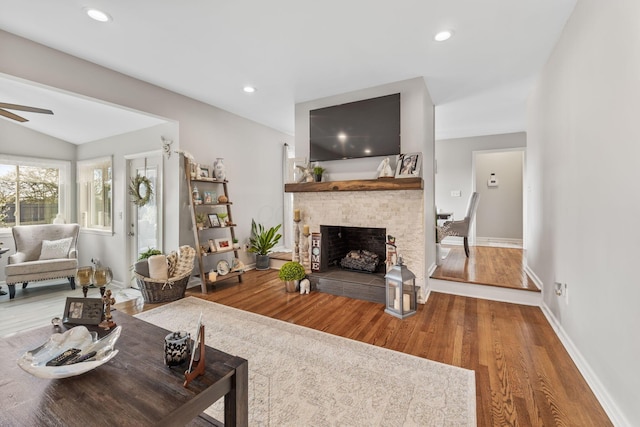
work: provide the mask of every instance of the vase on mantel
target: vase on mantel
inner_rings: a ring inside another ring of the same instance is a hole
[[[216,162],[214,164],[214,172],[216,180],[221,181],[225,181],[226,179],[226,167],[223,162],[223,158],[217,158]]]

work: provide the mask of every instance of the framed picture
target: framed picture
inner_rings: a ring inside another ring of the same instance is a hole
[[[101,298],[81,298],[67,297],[63,319],[63,323],[82,325],[97,325],[102,321],[103,313],[103,302]]]
[[[231,239],[227,238],[218,238],[220,239],[215,239],[216,248],[220,251],[228,250],[232,248],[232,244]]]
[[[211,204],[215,202],[213,202],[214,197],[214,193],[213,193],[209,191],[205,191],[204,194],[204,199],[203,203],[207,204]]]
[[[421,175],[422,157],[422,153],[410,153],[399,155],[396,168],[395,178],[399,178],[420,177]]]
[[[220,219],[219,218],[216,213],[209,213],[208,215],[211,226],[212,227],[221,227]]]
[[[209,176],[209,170],[208,166],[204,166],[200,165],[200,174],[198,178],[208,178]]]

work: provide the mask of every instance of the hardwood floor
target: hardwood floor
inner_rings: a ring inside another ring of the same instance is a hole
[[[289,294],[284,291],[284,284],[278,279],[276,270],[262,271],[251,270],[244,275],[243,283],[222,283],[205,295],[200,293],[198,287],[187,290],[189,295],[322,331],[436,361],[474,370],[476,374],[477,421],[480,426],[612,426],[606,415],[539,308],[436,293],[432,293],[425,305],[420,305],[416,315],[403,320],[384,314],[384,305],[314,292],[309,295]],[[152,308],[140,301],[130,301],[115,305],[118,309],[132,314]]]
[[[466,257],[462,246],[454,245],[443,245],[443,248],[450,249],[449,253],[441,265],[437,267],[431,277],[437,279],[495,286],[536,292],[540,292],[536,285],[527,276],[524,269],[523,249],[485,246],[470,246],[470,258]]]

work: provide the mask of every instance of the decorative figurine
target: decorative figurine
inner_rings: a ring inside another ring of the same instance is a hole
[[[310,292],[310,283],[309,279],[308,279],[304,278],[306,279],[301,280],[299,284],[300,286],[300,294],[309,294]]]
[[[298,181],[298,183],[309,182],[313,182],[314,180],[313,172],[313,168],[311,164],[307,164],[303,166],[299,165],[296,165],[296,168],[300,169],[300,170],[302,174],[301,178]]]
[[[224,165],[223,158],[217,158],[217,160],[215,161],[213,166],[214,172],[213,176],[215,176],[216,180],[221,181],[225,181],[226,179],[226,166]]]
[[[377,169],[378,174],[378,178],[390,178],[394,177],[394,174],[389,164],[389,158],[387,157],[381,162]]]
[[[111,305],[115,304],[115,298],[113,298],[111,290],[106,290],[105,294],[102,298],[104,304],[104,308],[105,318],[98,326],[106,330],[108,330],[116,326],[116,323],[112,321],[111,309]]]

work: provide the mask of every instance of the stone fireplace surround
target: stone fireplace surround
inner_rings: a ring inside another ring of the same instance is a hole
[[[419,178],[419,185],[409,185],[409,180],[402,184],[403,179],[391,179],[380,189],[379,180],[363,180],[321,183],[285,184],[285,191],[293,194],[293,208],[301,210],[301,224],[309,225],[311,233],[319,233],[321,224],[348,227],[360,227],[385,228],[387,234],[395,237],[398,254],[402,256],[407,267],[415,274],[419,302],[424,302],[426,275],[424,200],[423,181]],[[365,276],[365,273],[352,273]],[[403,185],[397,186],[398,182]]]

